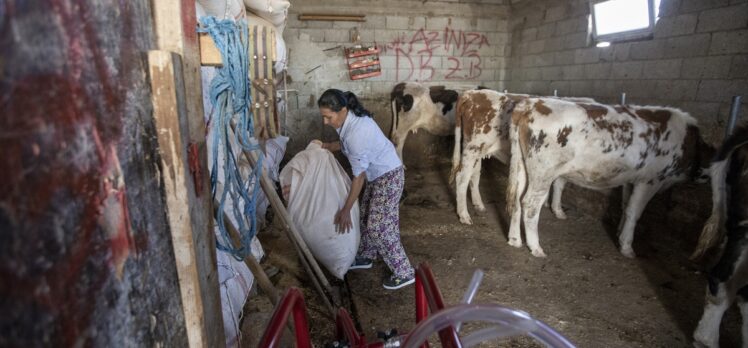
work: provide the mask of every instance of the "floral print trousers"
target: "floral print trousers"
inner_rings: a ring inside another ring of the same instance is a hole
[[[367,183],[360,206],[361,214],[360,224],[361,232],[361,241],[357,256],[375,260],[379,254],[396,277],[403,279],[411,279],[414,275],[414,270],[409,261],[400,240],[399,217],[399,202],[404,186],[404,170],[402,166],[385,174],[371,182]]]

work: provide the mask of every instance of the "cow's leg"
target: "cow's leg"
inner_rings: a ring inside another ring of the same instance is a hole
[[[539,244],[538,229],[539,214],[543,204],[549,192],[550,186],[552,181],[534,180],[530,177],[527,191],[522,199],[522,209],[526,240],[527,244],[530,249],[533,256],[538,257],[544,257],[546,256]]]
[[[562,193],[566,182],[564,179],[559,177],[553,182],[552,186],[553,190],[551,200],[552,198],[552,204],[551,209],[555,216],[559,219],[564,220],[568,218],[562,208],[561,201]]]
[[[633,184],[627,184],[629,183],[622,185],[622,210],[625,214],[626,209],[632,192]],[[618,229],[619,233],[623,228],[623,224],[624,226],[625,219],[621,218],[619,222]]]
[[[647,204],[654,195],[659,190],[660,184],[652,185],[639,183],[634,185],[632,193],[622,218],[624,221],[619,237],[620,251],[624,256],[631,258],[636,257],[632,247],[634,232],[637,222]]]
[[[741,336],[742,344],[742,348],[748,348],[748,286],[744,286],[738,293],[738,298],[737,298],[742,320]]]
[[[486,209],[483,203],[481,198],[479,186],[482,164],[482,160],[478,159],[473,169],[473,172],[471,176],[470,181],[471,199],[473,204],[477,211],[481,212],[485,212]]]
[[[730,294],[725,283],[719,283],[717,288],[718,290],[716,294],[712,295],[707,286],[706,297],[706,303],[703,314],[693,335],[695,341],[693,346],[700,347],[719,347],[719,332],[721,320],[726,310],[730,307],[734,300],[735,294]]]
[[[455,186],[456,190],[457,212],[461,223],[471,225],[472,221],[468,212],[466,203],[467,189],[475,170],[476,163],[480,161],[477,155],[468,150],[464,150],[462,157],[462,165],[457,174],[455,179],[456,183]]]

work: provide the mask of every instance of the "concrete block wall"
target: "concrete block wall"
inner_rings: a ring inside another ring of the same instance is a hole
[[[561,96],[593,97],[601,102],[618,103],[621,92],[626,92],[628,103],[673,106],[685,110],[697,119],[707,140],[715,144],[721,142],[732,96],[741,93],[744,99],[741,109],[742,121],[748,120],[748,0],[662,0],[653,38],[621,43],[613,43],[608,47],[597,47],[588,36],[589,3],[585,0],[552,1],[544,0],[513,0],[510,13],[511,39],[511,55],[507,70],[509,91],[548,95],[556,88]],[[711,206],[708,185],[679,185],[673,189],[657,195],[645,211],[644,220],[667,222],[668,228],[678,230],[687,241],[693,241],[707,217]],[[564,203],[596,216],[610,213],[617,218],[620,213],[619,193],[615,191],[603,194],[569,185],[564,195]]]
[[[662,0],[653,38],[621,43],[613,43],[608,47],[597,47],[588,33],[589,2],[585,0],[552,1],[544,0],[513,1],[510,19],[512,52],[508,68],[508,89],[519,92],[549,94],[556,88],[560,95],[593,97],[603,102],[618,102],[621,92],[625,92],[629,103],[676,106],[688,112],[698,119],[708,139],[712,141],[721,141],[732,95],[742,94],[748,97],[748,0]],[[741,112],[744,116],[747,112],[744,101]]]
[[[322,137],[326,140],[333,140],[336,135],[329,128],[324,131],[315,101],[326,88],[335,88],[352,91],[363,98],[365,106],[374,113],[378,124],[387,132],[391,124],[389,94],[393,86],[400,81],[416,81],[431,85],[446,85],[466,88],[481,85],[499,89],[504,87],[505,71],[509,52],[509,37],[508,0],[448,0],[423,2],[419,0],[387,1],[376,2],[356,0],[307,0],[293,3],[284,37],[290,50],[289,69],[289,88],[297,90],[299,103],[297,111],[295,95],[290,95],[292,113],[286,121],[286,128],[292,139],[287,152],[292,155],[302,149],[312,139]],[[342,47],[354,46],[350,36],[357,31],[361,39],[359,43],[366,45],[377,44],[383,51],[380,55],[382,76],[353,81],[349,77]],[[441,153],[448,145],[443,144],[446,140],[421,132],[408,139],[405,154],[413,163],[420,163]],[[303,13],[361,14],[366,16],[366,22],[298,21],[298,15]]]

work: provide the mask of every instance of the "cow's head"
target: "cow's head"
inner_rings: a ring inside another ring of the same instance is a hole
[[[411,82],[404,82],[396,85],[391,92],[392,126],[389,137],[401,152],[403,140],[409,132],[414,132],[420,129],[425,129],[434,135],[450,135],[453,129],[451,122],[444,116],[454,109],[458,96],[456,91],[447,89],[442,86],[426,87],[420,84]]]
[[[694,125],[688,125],[686,135],[683,141],[682,150],[683,151],[679,166],[688,173],[690,180],[700,183],[704,183],[708,181],[711,175],[710,168],[716,152],[715,147],[705,142],[701,136],[698,126]]]

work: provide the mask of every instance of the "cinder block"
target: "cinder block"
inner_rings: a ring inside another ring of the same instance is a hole
[[[743,54],[748,53],[748,30],[738,30],[740,31],[720,32],[712,34],[712,38],[711,45],[709,49],[709,55],[728,54]]]
[[[386,69],[391,69],[389,70],[395,69],[397,68],[396,63],[396,57],[394,56],[381,56],[380,54],[380,65],[383,70]]]
[[[664,44],[662,58],[690,57],[705,56],[709,50],[711,38],[711,34],[697,34],[671,38],[667,39]]]
[[[529,53],[532,54],[541,53],[544,51],[545,45],[545,40],[536,40],[529,43]]]
[[[562,69],[563,78],[567,80],[580,80],[584,78],[584,74],[583,67],[582,65],[574,65],[570,66],[564,66]]]
[[[562,37],[552,37],[554,38],[545,39],[545,51],[549,52],[553,52],[563,50],[564,48],[564,42]]]
[[[548,94],[553,96],[553,91],[556,90],[559,96],[570,96],[570,83],[567,81],[552,81],[549,86],[549,90]]]
[[[426,29],[431,30],[444,30],[448,25],[449,27],[449,18],[445,17],[433,17],[431,18],[426,18]]]
[[[733,57],[730,71],[729,75],[734,78],[748,78],[748,55],[737,55]],[[744,97],[748,99],[748,96]]]
[[[696,26],[698,21],[698,14],[685,14],[678,16],[660,18],[655,28],[654,36],[657,38],[677,36],[695,33]]]
[[[681,103],[680,108],[699,120],[710,119],[714,118],[719,114],[720,103],[716,102],[699,102],[687,101]]]
[[[556,23],[547,23],[537,28],[537,32],[536,34],[538,39],[550,38],[551,37],[556,33]]]
[[[632,43],[629,52],[630,58],[638,60],[643,59],[658,59],[664,57],[665,47],[665,41],[656,39],[649,41],[641,41]]]
[[[576,64],[595,63],[599,61],[600,50],[595,47],[590,48],[586,48],[580,49],[575,50],[575,56],[574,63]]]
[[[554,55],[554,63],[557,65],[567,65],[572,64],[574,63],[575,55],[575,50],[569,50],[565,51],[557,52]]]
[[[617,61],[626,61],[629,59],[630,53],[631,43],[616,43],[609,47],[614,47],[614,59]]]
[[[365,43],[373,43],[375,40],[375,31],[370,29],[359,29],[360,42]],[[379,45],[381,46],[387,43],[380,43]]]
[[[366,15],[366,21],[361,24],[360,28],[371,29],[382,29],[386,28],[386,16],[380,15]]]
[[[537,28],[531,28],[525,29],[522,31],[521,38],[523,42],[534,40],[535,40],[537,36]]]
[[[699,84],[698,81],[692,80],[662,80],[655,83],[656,92],[659,98],[670,100],[687,101],[695,100]]]
[[[299,39],[303,41],[319,42],[323,42],[324,40],[325,29],[310,29],[306,28],[308,29],[300,29]],[[305,36],[308,36],[309,40],[304,40]]]
[[[333,22],[331,21],[321,21],[309,20],[304,22],[306,22],[306,28],[325,29],[332,28],[333,26]]]
[[[557,66],[554,66],[550,67],[543,67],[541,70],[541,79],[544,80],[548,81],[555,80],[561,80],[563,75],[562,74],[562,68]]]
[[[537,66],[549,66],[554,64],[554,57],[555,53],[553,52],[549,52],[547,53],[543,53],[538,55],[538,61],[539,65]]]
[[[708,32],[721,30],[725,30],[745,28],[748,24],[748,4],[741,4],[727,7],[704,11],[699,14],[697,32]]]
[[[591,81],[569,81],[569,95],[574,96],[588,96],[592,95],[592,85]]]
[[[681,0],[664,0],[666,1],[661,1],[660,5],[659,14],[661,21],[663,17],[669,17],[675,15],[679,10],[681,4]]]
[[[496,31],[501,32],[508,32],[509,30],[509,21],[507,20],[502,20],[504,19],[500,20],[496,20]]]
[[[680,75],[682,60],[680,59],[670,59],[668,60],[660,60],[648,61],[644,63],[642,79],[677,79]]]
[[[525,68],[527,69],[522,69],[521,78],[523,80],[529,81],[542,80],[542,69],[540,68]]]
[[[409,27],[409,22],[410,18],[402,16],[390,16],[386,17],[386,28],[388,29],[392,29],[396,30],[401,29],[408,29]]]
[[[595,80],[613,78],[611,75],[613,64],[611,63],[598,63],[594,64],[589,64],[583,65],[584,75],[585,78]],[[618,62],[614,64],[619,64]]]
[[[731,66],[732,56],[716,56],[712,57],[701,57],[684,59],[681,74],[681,79],[722,79],[731,77],[736,78],[731,73],[730,64]]]
[[[507,46],[501,45],[495,45],[494,48],[494,55],[498,57],[506,57],[508,56],[506,52],[506,50]]]
[[[692,12],[721,7],[725,6],[729,4],[729,0],[682,0],[682,4],[680,8],[680,12],[683,13]],[[666,0],[662,2],[667,2]]]
[[[350,33],[348,30],[334,29],[325,29],[325,42],[346,43],[350,43]]]
[[[477,30],[480,31],[497,31],[496,21],[491,19],[478,18],[477,21]]]
[[[613,63],[610,78],[615,79],[636,79],[641,78],[643,67],[643,62],[637,61],[632,62],[619,62]]]
[[[615,61],[615,47],[611,46],[607,46],[609,47],[596,47],[596,48],[599,52],[599,60],[602,62],[610,62]]]
[[[545,14],[545,22],[551,22],[558,21],[562,19],[567,15],[568,7],[569,6],[563,5],[559,6],[553,7],[546,9]]]
[[[564,35],[572,33],[576,31],[577,29],[577,21],[576,17],[571,19],[563,20],[556,23],[555,35]]]
[[[363,23],[361,22],[338,21],[337,21],[333,22],[332,23],[332,28],[337,29],[346,29],[359,28],[360,32],[363,28]]]
[[[740,80],[702,80],[698,87],[697,100],[720,102],[723,102],[729,100]],[[743,89],[741,93],[748,89]]]
[[[382,44],[391,42],[399,37],[401,33],[400,31],[393,30],[379,29],[375,29],[374,32],[374,37],[377,42]]]
[[[587,46],[587,38],[588,34],[585,32],[579,32],[581,33],[576,33],[564,36],[564,46],[566,49],[581,48]]]

